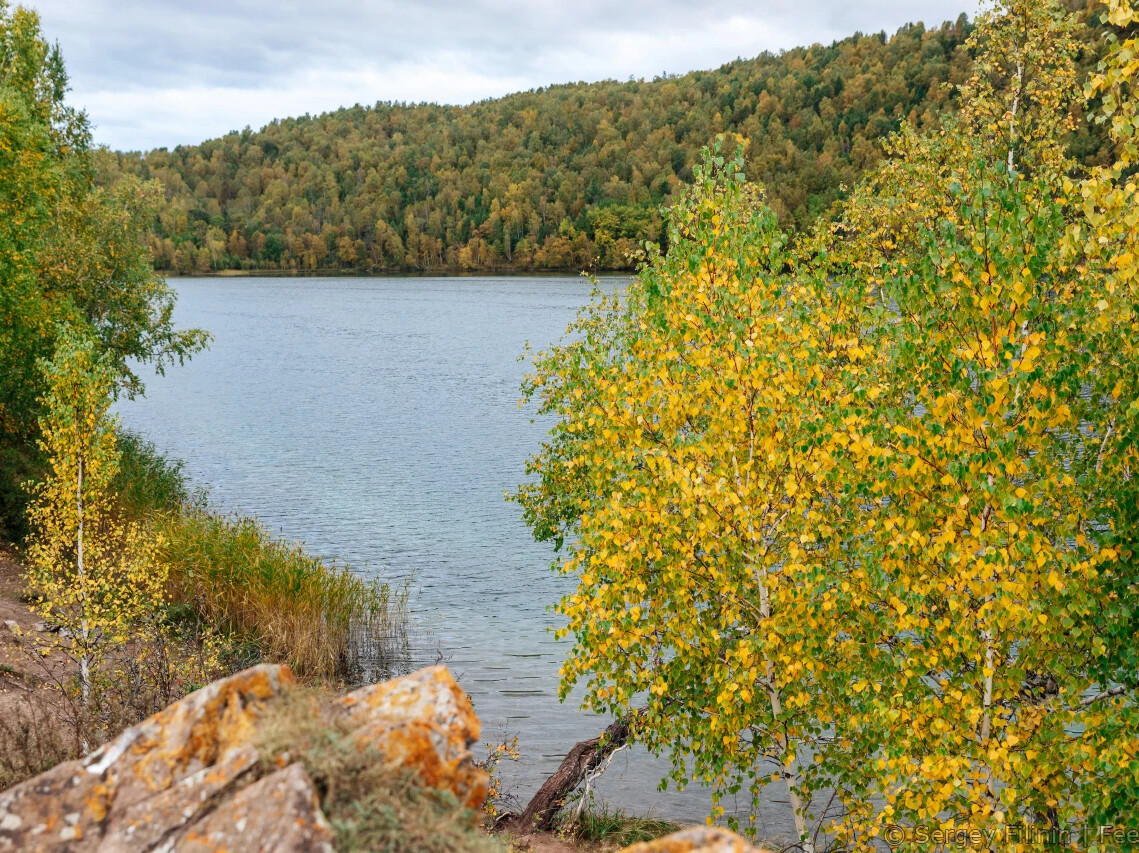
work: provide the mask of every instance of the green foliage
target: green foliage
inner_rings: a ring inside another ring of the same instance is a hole
[[[37,365],[53,356],[60,327],[83,328],[97,340],[114,373],[112,393],[137,393],[142,385],[127,363],[151,363],[160,370],[203,346],[208,338],[202,331],[177,331],[172,325],[173,294],[152,268],[144,237],[161,200],[162,188],[129,177],[109,189],[95,186],[96,157],[91,151],[86,116],[63,103],[68,82],[59,51],[45,43],[34,11],[0,5],[0,283],[0,494],[0,530],[9,535],[20,532],[26,495],[21,490],[22,477],[42,473],[44,461],[35,451],[45,380]]]
[[[383,668],[404,643],[406,590],[363,578],[346,567],[331,564],[307,553],[300,545],[273,538],[257,520],[245,517],[226,518],[200,509],[186,508],[179,512],[157,513],[152,524],[162,544],[157,558],[169,568],[172,600],[189,604],[208,626],[254,643],[266,658],[289,663],[299,675],[317,678],[351,674],[355,667],[369,664]]]
[[[1134,476],[1136,444],[1139,437],[1139,363],[1134,347],[1139,326],[1135,309],[1139,275],[1139,185],[1134,177],[1139,155],[1139,10],[1134,0],[1110,0],[1102,18],[1111,28],[1111,49],[1085,93],[1101,105],[1096,119],[1108,127],[1115,161],[1095,171],[1075,188],[1084,222],[1069,230],[1067,250],[1084,276],[1097,283],[1096,301],[1090,315],[1084,347],[1096,355],[1098,369],[1088,395],[1089,400],[1114,402],[1097,457],[1095,476],[1104,513],[1113,519],[1106,542],[1119,551],[1120,558],[1103,577],[1096,612],[1096,627],[1105,651],[1095,662],[1102,685],[1112,685],[1118,696],[1100,697],[1100,730],[1089,753],[1091,783],[1083,793],[1090,820],[1139,830],[1139,740],[1135,736],[1139,715],[1133,695],[1139,686],[1139,589],[1139,484]]]
[[[1087,277],[1063,247],[1068,229],[1081,223],[1067,208],[1065,125],[1076,90],[1070,24],[1053,5],[1010,1],[977,25],[977,68],[964,90],[962,115],[932,134],[899,138],[895,158],[852,197],[828,248],[826,274],[862,316],[857,344],[870,354],[847,376],[851,394],[866,393],[874,408],[851,409],[844,420],[843,459],[832,473],[833,491],[857,496],[830,505],[822,527],[834,530],[833,564],[816,559],[825,611],[838,627],[826,632],[824,681],[843,698],[831,710],[842,735],[817,761],[821,777],[843,777],[841,839],[852,846],[892,825],[929,829],[953,822],[994,838],[1013,823],[1044,831],[1087,824],[1081,793],[1094,784],[1089,759],[1100,750],[1111,706],[1080,701],[1104,688],[1094,661],[1105,653],[1097,612],[1104,578],[1115,574],[1119,553],[1099,531],[1120,517],[1102,490],[1101,465],[1119,402],[1102,385],[1108,352],[1089,343],[1097,323],[1102,281]],[[900,848],[923,849],[920,836],[910,833]]]

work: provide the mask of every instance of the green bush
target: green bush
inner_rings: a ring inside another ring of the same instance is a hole
[[[153,443],[130,431],[120,431],[118,435],[119,469],[114,484],[122,509],[132,517],[143,517],[157,511],[178,511],[184,508],[203,508],[205,503],[204,491],[192,489],[184,472],[184,462],[173,460],[160,452]]]
[[[584,842],[614,844],[622,847],[662,837],[678,830],[679,825],[651,816],[633,816],[620,809],[603,802],[599,805],[583,810],[581,814],[567,818],[561,827],[562,832]]]

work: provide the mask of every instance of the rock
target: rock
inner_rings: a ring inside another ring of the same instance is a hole
[[[220,851],[297,851],[333,853],[333,833],[320,808],[318,798],[308,774],[300,764],[292,764],[248,786],[197,823],[182,838],[176,849],[190,853],[216,853]]]
[[[13,633],[18,634],[22,633],[20,627],[16,621],[12,620],[4,620],[4,625]]]
[[[639,843],[625,848],[619,853],[769,853],[763,849],[754,846],[741,837],[727,830],[717,827],[691,827],[652,841]]]
[[[254,741],[260,714],[294,679],[288,667],[261,665],[208,685],[132,728],[84,759],[68,762],[0,794],[0,851],[194,851],[271,851],[275,853],[322,853],[332,850],[333,836],[308,773],[299,762],[275,769],[259,757]],[[427,785],[449,790],[462,802],[476,808],[485,798],[488,776],[474,764],[469,748],[479,735],[479,724],[469,700],[445,668],[440,666],[357,691],[314,710],[342,723],[363,747],[376,747],[394,772],[413,771]]]
[[[192,823],[218,797],[242,783],[257,761],[256,751],[249,742],[256,716],[265,702],[294,680],[288,667],[261,665],[206,686],[123,733],[83,759],[63,763],[0,794],[0,851],[81,850],[149,850]]]
[[[416,771],[425,786],[451,791],[466,807],[477,809],[487,797],[488,775],[475,765],[469,747],[479,738],[480,724],[469,699],[445,666],[437,665],[395,680],[362,688],[340,700],[349,715],[355,737],[380,749],[393,765]]]

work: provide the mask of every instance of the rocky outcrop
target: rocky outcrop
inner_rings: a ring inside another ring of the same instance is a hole
[[[333,838],[312,782],[300,762],[266,770],[254,741],[259,716],[295,680],[286,666],[261,665],[209,685],[127,731],[84,759],[68,762],[0,794],[0,851],[278,851],[331,851]],[[330,703],[322,712],[348,721],[347,729],[362,745],[376,748],[393,769],[418,775],[424,785],[451,791],[462,802],[477,807],[486,795],[487,775],[474,764],[469,748],[479,735],[479,724],[468,699],[443,666],[364,688]]]
[[[624,849],[620,853],[768,853],[764,849],[755,847],[739,836],[727,830],[717,827],[691,827],[652,841],[635,844]]]
[[[467,808],[478,809],[487,797],[488,775],[473,763],[469,747],[480,737],[480,723],[466,694],[444,666],[434,666],[404,677],[363,688],[339,700],[354,728],[353,735],[362,742],[373,745],[396,767],[413,768],[427,787],[451,791]]]

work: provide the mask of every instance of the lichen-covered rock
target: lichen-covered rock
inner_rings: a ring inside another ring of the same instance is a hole
[[[243,789],[200,820],[180,838],[177,849],[186,853],[221,853],[225,851],[247,851],[251,853],[285,853],[291,851],[310,853],[332,853],[333,833],[320,808],[318,798],[308,775],[300,764],[292,764],[263,778]]]
[[[179,829],[191,823],[215,799],[241,783],[258,758],[249,740],[262,705],[294,680],[288,667],[261,665],[208,685],[123,733],[83,759],[64,763],[0,794],[0,851],[96,850],[150,850],[155,844],[168,842]]]
[[[425,786],[452,792],[460,802],[471,808],[478,808],[487,797],[488,775],[475,765],[469,747],[479,738],[480,724],[468,697],[445,667],[440,665],[424,669],[407,676],[360,689],[340,700],[349,715],[355,737],[378,748],[392,765],[416,772]]]
[[[0,853],[11,851],[194,851],[271,851],[275,853],[311,853],[331,851],[333,837],[308,774],[298,762],[269,773],[254,744],[258,721],[266,706],[295,680],[287,667],[261,665],[209,685],[132,728],[82,760],[68,762],[0,794]],[[451,791],[462,802],[475,808],[484,800],[488,776],[475,765],[469,748],[479,735],[479,723],[468,698],[443,666],[363,689],[325,705],[332,718],[347,718],[350,732],[365,747],[375,747],[395,772],[413,772],[427,785]]]
[[[768,853],[764,849],[755,847],[736,834],[718,827],[691,827],[652,841],[639,843],[625,848],[619,853]]]

